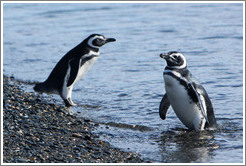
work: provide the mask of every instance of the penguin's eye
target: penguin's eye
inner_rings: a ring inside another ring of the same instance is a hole
[[[173,56],[176,60],[178,56],[176,55]]]
[[[99,38],[98,39],[97,37],[96,42],[102,42],[103,40]]]

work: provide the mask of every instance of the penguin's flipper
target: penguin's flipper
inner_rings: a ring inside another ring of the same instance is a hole
[[[198,86],[195,84],[197,83],[191,82],[193,83],[189,83],[188,86],[194,93],[197,99],[197,100],[199,103],[200,109],[201,107],[202,114],[206,120],[206,121],[208,124],[209,125],[210,125],[207,115],[206,111],[205,113],[205,108],[206,106],[202,104],[205,104],[201,101],[200,94],[198,92],[198,88],[197,90]]]
[[[159,114],[162,120],[165,120],[167,112],[170,106],[171,105],[167,96],[167,94],[164,94],[164,95],[160,103],[159,110]]]
[[[73,59],[71,60],[70,60],[68,64],[70,68],[69,78],[67,83],[67,87],[70,87],[74,82],[77,76],[79,69],[80,64],[78,63],[80,63],[79,60]]]
[[[196,85],[195,87],[197,91],[200,96],[203,96],[206,105],[203,107],[206,107],[207,111],[207,113],[206,113],[208,121],[206,122],[205,127],[206,129],[207,127],[216,128],[217,126],[217,125],[214,113],[213,107],[209,97],[206,91],[203,86],[199,84],[200,85]]]
[[[209,122],[210,123],[206,123],[205,125],[206,129],[207,127],[216,128],[218,127],[216,121],[213,108],[212,104],[209,98],[207,93],[205,93],[204,96],[205,96],[205,100],[207,109],[207,115]]]

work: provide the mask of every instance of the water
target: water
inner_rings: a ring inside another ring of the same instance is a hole
[[[99,134],[103,140],[107,140],[113,145],[128,151],[132,151],[140,153],[144,159],[149,159],[155,162],[194,162],[217,163],[243,163],[243,5],[239,3],[169,3],[155,4],[133,3],[117,4],[113,3],[75,4],[17,3],[15,4],[3,4],[3,72],[9,76],[13,75],[18,79],[29,81],[44,81],[60,58],[68,51],[92,33],[100,33],[108,37],[114,37],[118,41],[104,46],[101,50],[101,56],[85,77],[75,85],[72,96],[75,103],[80,105],[69,110],[81,117],[89,118],[101,124],[95,132]],[[168,113],[166,121],[159,119],[158,108],[162,97],[165,92],[162,74],[163,70],[166,65],[165,61],[159,57],[160,52],[179,50],[186,56],[189,69],[203,85],[207,91],[213,104],[217,121],[220,126],[218,130],[198,132],[188,131],[175,115],[171,108]],[[63,104],[59,97],[55,96],[59,104]]]

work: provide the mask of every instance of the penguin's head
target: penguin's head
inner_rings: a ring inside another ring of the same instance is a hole
[[[112,38],[107,38],[102,35],[98,34],[93,34],[91,35],[86,39],[87,43],[87,45],[93,48],[97,48],[97,49],[101,47],[102,46],[107,43],[116,41],[116,39]]]
[[[162,53],[161,52],[160,57],[166,60],[167,64],[168,67],[172,68],[181,69],[186,68],[187,65],[186,60],[183,54],[180,53],[176,51],[171,51],[167,53]]]

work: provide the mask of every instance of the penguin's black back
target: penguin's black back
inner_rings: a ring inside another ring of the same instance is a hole
[[[72,60],[74,61],[74,60],[79,62],[80,58],[84,55],[89,53],[90,51],[91,50],[98,51],[98,49],[92,48],[90,48],[87,44],[87,40],[89,39],[85,39],[85,40],[72,49],[61,58],[52,71],[47,79],[43,82],[35,85],[34,90],[38,92],[42,92],[51,93],[55,91],[56,91],[59,93],[61,93],[65,77],[67,73],[68,67],[69,62]]]

